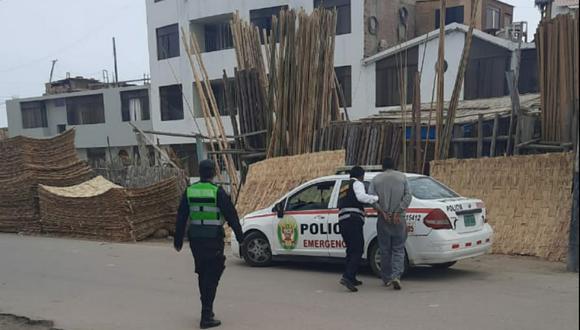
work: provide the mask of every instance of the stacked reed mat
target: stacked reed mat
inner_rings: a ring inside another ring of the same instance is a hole
[[[138,241],[145,239],[151,236],[159,229],[165,229],[170,233],[174,231],[176,216],[182,192],[178,187],[178,179],[174,177],[157,183],[145,188],[139,188],[125,189],[127,204],[130,210],[129,221],[133,229],[134,239]]]
[[[241,190],[237,204],[238,213],[242,216],[254,211],[272,205],[275,201],[286,193],[303,183],[321,176],[332,175],[336,173],[336,169],[345,165],[345,153],[343,149],[339,151],[330,151],[292,156],[280,157],[268,159],[251,165],[247,176],[246,181]]]
[[[75,186],[65,187],[54,187],[42,185],[38,188],[41,222],[43,232],[60,236],[94,239],[120,242],[142,240],[152,235],[159,229],[171,230],[174,224],[179,198],[176,179],[169,179],[145,188],[131,189],[118,186],[99,176],[93,179]]]
[[[489,224],[493,227],[495,235],[493,249],[494,253],[537,256],[553,261],[561,261],[566,258],[569,226],[571,218],[572,197],[571,193],[573,166],[573,156],[570,152],[539,155],[460,160],[431,161],[431,175],[464,196],[482,199],[487,207]]]
[[[93,173],[86,163],[78,159],[74,144],[75,132],[71,130],[54,138],[41,140],[23,137],[17,137],[0,141],[0,232],[20,232],[35,233],[40,232],[40,228],[36,190],[39,183],[54,186],[68,186],[78,184],[94,177]]]

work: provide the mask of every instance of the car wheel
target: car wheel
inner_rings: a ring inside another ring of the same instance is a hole
[[[447,269],[451,267],[457,263],[458,262],[454,261],[452,262],[443,263],[439,264],[435,264],[431,265],[433,268],[438,269]]]
[[[264,235],[260,233],[255,232],[249,234],[243,241],[242,255],[246,263],[253,267],[264,267],[270,265],[272,258],[272,254],[270,244]]]
[[[377,277],[381,278],[381,255],[379,247],[376,241],[371,245],[368,256],[368,260],[372,271]],[[407,274],[410,268],[409,259],[405,250],[405,255],[404,270],[403,275]]]

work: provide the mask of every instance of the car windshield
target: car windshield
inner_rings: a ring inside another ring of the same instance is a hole
[[[410,191],[413,196],[418,199],[429,200],[460,197],[457,194],[430,177],[419,177],[408,179]]]

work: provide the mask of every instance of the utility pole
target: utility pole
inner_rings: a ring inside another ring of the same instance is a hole
[[[113,43],[113,47],[114,63],[114,72],[115,76],[114,77],[114,82],[116,86],[118,83],[118,72],[117,59],[116,46],[116,42],[114,36],[112,39]]]
[[[574,168],[573,183],[572,213],[570,225],[569,242],[567,262],[567,267],[568,271],[575,272],[579,272],[579,218],[578,220],[579,212],[579,207],[578,203],[579,193],[579,145],[579,138],[577,138],[576,149],[576,156]]]
[[[437,94],[436,127],[435,156],[435,160],[439,159],[441,145],[443,116],[444,108],[444,99],[445,63],[445,33],[446,11],[446,0],[440,0],[440,21],[438,57],[437,68]]]
[[[50,83],[52,82],[53,76],[55,65],[58,60],[57,59],[53,59],[55,60],[52,60],[52,64],[50,73],[49,82]]]

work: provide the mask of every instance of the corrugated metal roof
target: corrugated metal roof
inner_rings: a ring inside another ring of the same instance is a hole
[[[509,115],[511,111],[511,98],[507,95],[506,97],[460,101],[458,107],[456,117],[456,123],[467,123],[477,121],[480,114],[483,115],[484,120],[494,119],[495,114],[504,115]],[[402,123],[404,118],[410,126],[412,119],[412,105],[407,105],[404,117],[402,117],[401,106],[393,106],[385,108],[375,115],[359,120],[362,121],[386,121],[396,123]],[[540,94],[526,94],[520,96],[520,108],[527,113],[539,113],[540,101]],[[435,124],[435,102],[433,105],[433,111],[431,111],[431,103],[422,104],[421,117],[422,124],[427,124],[429,120],[430,111],[432,116],[431,123]],[[445,102],[445,112],[448,108],[450,102]]]

